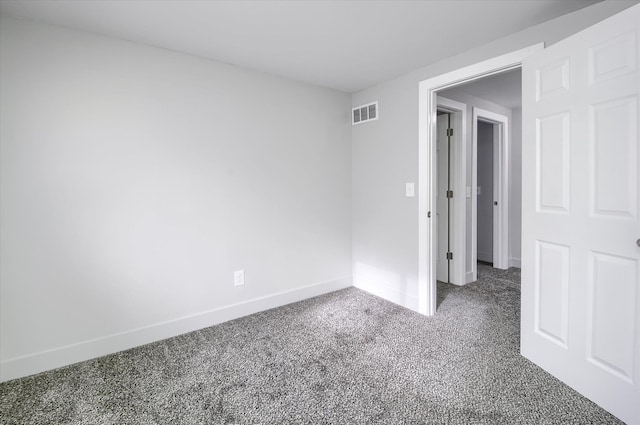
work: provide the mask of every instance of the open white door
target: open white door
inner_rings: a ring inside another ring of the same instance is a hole
[[[438,240],[437,244],[436,273],[437,279],[442,282],[449,282],[450,276],[449,260],[447,258],[447,253],[449,250],[449,213],[447,193],[449,186],[449,181],[448,177],[449,171],[449,152],[447,132],[449,128],[449,114],[443,114],[437,116],[437,143],[436,147],[437,153],[437,198],[436,213]]]
[[[636,242],[640,238],[638,169],[639,165],[640,25],[640,6],[635,6],[523,60],[523,234],[521,350],[523,355],[627,423],[640,425],[640,248]]]

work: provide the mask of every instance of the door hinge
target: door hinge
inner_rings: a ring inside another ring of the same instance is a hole
[[[429,218],[431,218],[431,211],[428,211],[427,216]]]
[[[446,198],[453,198],[453,191],[449,190],[446,193]]]
[[[452,260],[453,258],[453,253],[451,252],[447,252],[446,255],[446,259],[448,260]]]
[[[453,136],[453,130],[452,128],[448,128],[447,131],[447,136]]]

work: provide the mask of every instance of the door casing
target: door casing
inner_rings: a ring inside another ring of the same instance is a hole
[[[507,269],[509,265],[509,190],[510,170],[509,161],[511,148],[510,127],[509,118],[504,115],[474,107],[473,109],[472,168],[472,254],[473,280],[477,280],[477,267],[475,263],[477,259],[477,202],[477,124],[479,120],[496,125],[499,133],[494,140],[494,200],[499,204],[494,208],[493,257],[493,268]]]
[[[418,167],[419,171],[418,182],[418,215],[418,309],[420,313],[430,316],[436,312],[436,277],[435,256],[437,252],[437,233],[436,220],[429,219],[429,213],[435,211],[437,188],[435,184],[437,121],[437,91],[521,67],[523,59],[544,48],[544,43],[540,43],[522,49],[443,74],[420,82],[419,87],[419,120]]]

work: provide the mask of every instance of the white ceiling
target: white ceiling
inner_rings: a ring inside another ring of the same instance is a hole
[[[511,109],[520,107],[522,102],[522,74],[520,69],[514,70],[483,78],[472,82],[439,92],[439,94],[445,97],[450,96],[454,98],[456,93],[462,93],[477,97]]]
[[[601,0],[548,0],[342,1],[283,1],[97,0],[86,1],[70,0],[0,0],[0,13],[93,32],[213,59],[347,92],[354,92],[553,18],[596,3]]]

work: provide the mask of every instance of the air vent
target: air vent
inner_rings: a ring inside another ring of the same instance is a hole
[[[379,118],[378,103],[377,101],[369,104],[359,106],[352,109],[352,125],[356,125],[370,121],[376,120]]]

